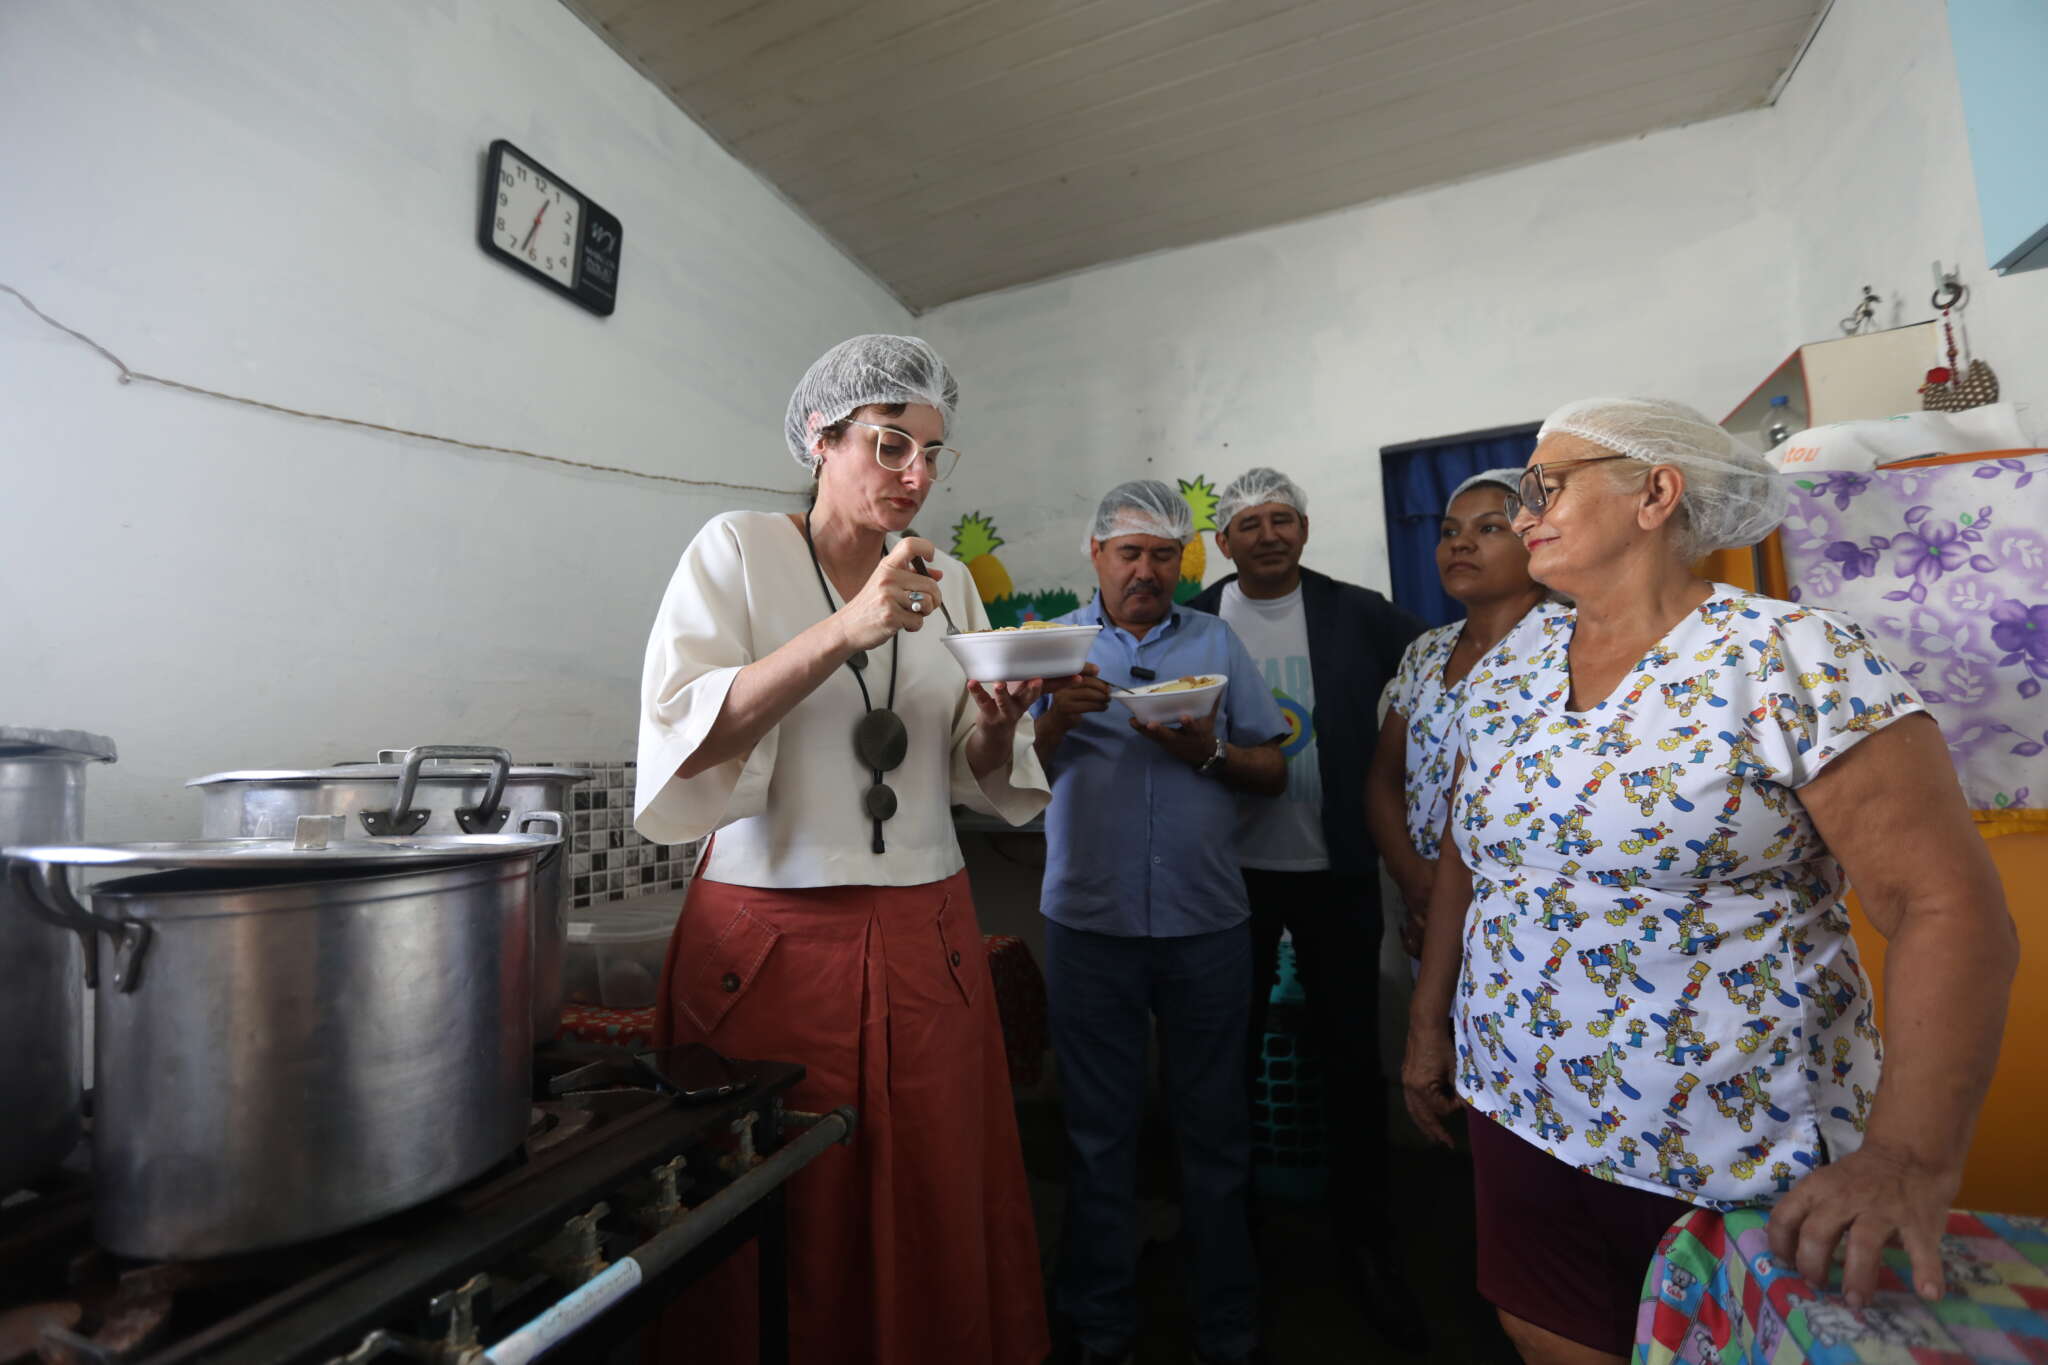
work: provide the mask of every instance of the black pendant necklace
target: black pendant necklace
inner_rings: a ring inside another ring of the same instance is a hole
[[[883,780],[883,775],[900,765],[907,753],[908,730],[893,708],[896,694],[900,651],[900,633],[891,640],[890,684],[885,707],[875,709],[863,674],[868,662],[867,651],[858,651],[846,661],[862,694],[864,713],[854,728],[853,741],[857,758],[871,770],[873,782],[863,795],[863,808],[872,822],[871,851],[879,855],[886,852],[881,823],[894,815],[899,804],[895,793]],[[803,522],[806,543],[829,613],[837,609],[815,545],[808,509]]]

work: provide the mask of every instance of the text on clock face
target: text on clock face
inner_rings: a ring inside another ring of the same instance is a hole
[[[493,234],[497,245],[568,287],[574,284],[577,241],[581,230],[581,203],[577,198],[508,152],[500,162],[497,206]]]

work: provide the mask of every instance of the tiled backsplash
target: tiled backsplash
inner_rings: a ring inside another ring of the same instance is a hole
[[[679,894],[687,886],[699,845],[658,845],[645,840],[631,826],[636,764],[629,761],[565,760],[559,766],[588,770],[593,776],[572,790],[569,887],[571,909],[672,891]]]

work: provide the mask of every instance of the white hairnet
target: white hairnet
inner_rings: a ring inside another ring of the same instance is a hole
[[[1089,536],[1090,540],[1106,541],[1116,537],[1143,534],[1185,543],[1193,534],[1193,515],[1185,498],[1170,485],[1156,480],[1137,480],[1118,485],[1105,495],[1099,504]]]
[[[924,404],[938,409],[949,434],[959,398],[956,380],[936,350],[921,338],[883,334],[855,336],[831,348],[810,366],[793,393],[786,413],[785,434],[790,453],[808,469],[817,462],[810,449],[816,433],[809,416],[814,412],[822,415],[818,427],[836,423],[869,404]]]
[[[1280,503],[1290,506],[1299,514],[1306,516],[1306,498],[1298,486],[1284,474],[1270,468],[1259,467],[1250,469],[1226,486],[1219,495],[1215,518],[1216,527],[1227,528],[1237,515],[1247,509],[1270,503]]]
[[[1503,489],[1511,496],[1517,495],[1524,467],[1512,466],[1487,470],[1466,479],[1456,487],[1446,501],[1445,516],[1450,515],[1450,507],[1458,498],[1471,489],[1484,486],[1495,486]]]
[[[1681,506],[1688,522],[1691,553],[1750,545],[1766,537],[1785,517],[1790,501],[1787,483],[1775,468],[1696,409],[1669,400],[1640,398],[1593,398],[1568,404],[1552,414],[1538,432],[1538,442],[1554,433],[1576,436],[1612,451],[1646,463],[1676,466],[1687,475]]]

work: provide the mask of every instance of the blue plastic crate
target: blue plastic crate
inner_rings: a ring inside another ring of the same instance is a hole
[[[1328,1143],[1323,1074],[1316,1058],[1300,1043],[1305,1029],[1305,999],[1295,973],[1292,942],[1281,943],[1278,980],[1272,992],[1260,1060],[1260,1074],[1254,1088],[1253,1131],[1254,1184],[1260,1192],[1276,1197],[1307,1202],[1322,1197],[1328,1186]]]

